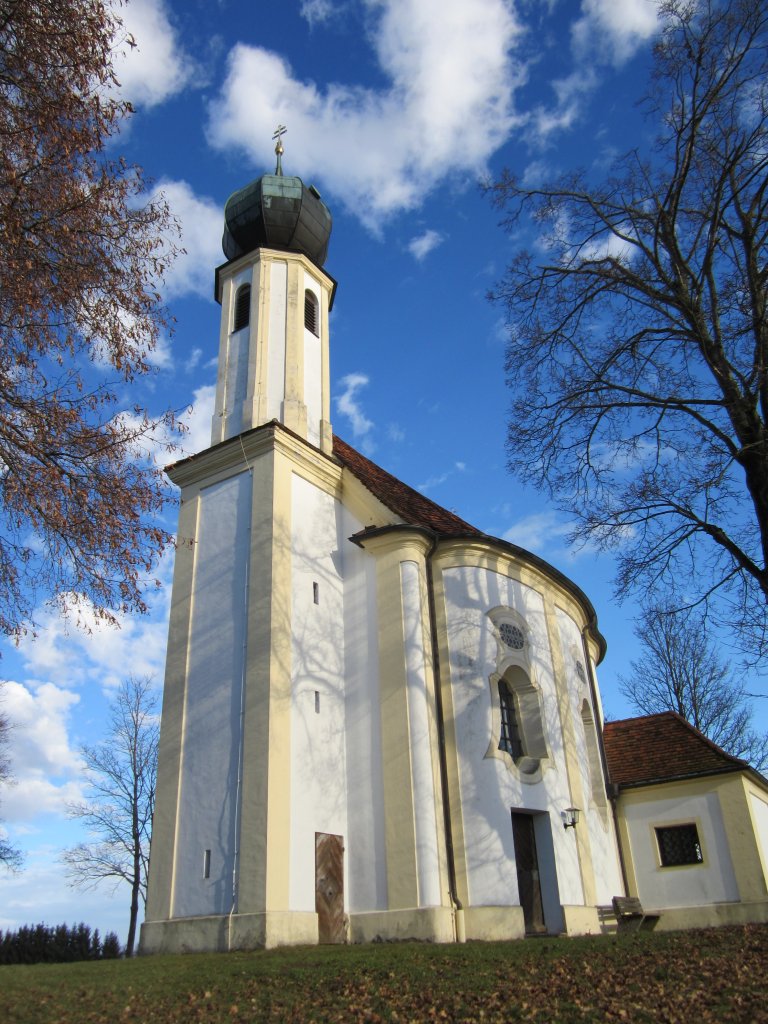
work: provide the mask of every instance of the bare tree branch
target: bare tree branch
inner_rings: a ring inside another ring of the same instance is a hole
[[[151,679],[129,678],[119,689],[111,709],[109,734],[101,744],[81,748],[86,767],[89,796],[88,802],[68,805],[69,816],[81,820],[93,839],[62,852],[62,858],[74,888],[93,889],[105,880],[126,881],[131,888],[130,922],[125,955],[133,955],[140,898],[145,903],[149,849],[155,794],[159,723]]]
[[[574,538],[614,551],[618,558],[617,590],[621,596],[636,587],[666,589],[684,578],[680,604],[716,603],[733,624],[746,651],[759,658],[765,650],[768,603],[768,9],[749,0],[661,3],[664,22],[646,106],[659,131],[652,153],[628,152],[601,183],[578,171],[540,188],[527,188],[506,172],[488,189],[510,228],[528,221],[541,232],[535,253],[520,252],[492,297],[506,304],[510,333],[505,370],[514,395],[508,438],[509,466],[521,478],[547,490],[577,521]]]
[[[652,609],[645,612],[635,632],[644,647],[640,659],[631,663],[632,675],[620,677],[620,690],[640,714],[654,714],[669,710],[675,711],[730,754],[748,761],[758,772],[768,768],[768,736],[760,736],[751,726],[751,695],[745,689],[739,674],[718,658],[707,636],[706,623],[701,615],[682,615],[666,609]]]
[[[11,725],[6,714],[0,711],[0,787],[13,781],[13,775],[10,762],[6,752]],[[23,857],[19,849],[15,846],[0,831],[0,864],[12,871],[18,870],[22,866]],[[2,692],[2,683],[0,683],[0,695]]]

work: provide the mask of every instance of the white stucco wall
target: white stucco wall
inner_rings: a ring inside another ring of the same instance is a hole
[[[757,840],[762,862],[764,875],[768,878],[768,802],[754,793],[750,793],[749,799]]]
[[[344,548],[346,717],[348,817],[347,863],[348,867],[348,905],[351,913],[387,909],[386,845],[385,841],[379,681],[378,614],[375,559],[348,540]],[[363,525],[345,508],[342,515],[342,536],[348,539],[361,529]]]
[[[717,793],[694,795],[684,793],[680,796],[666,799],[645,799],[638,803],[627,797],[622,801],[623,815],[627,824],[639,898],[646,909],[695,906],[739,899],[739,894],[729,850]],[[654,827],[690,823],[696,824],[704,861],[700,864],[669,867],[660,866]]]
[[[287,296],[287,263],[283,261],[274,261],[268,266],[269,282],[269,304],[267,354],[268,363],[267,372],[267,420],[276,419],[283,420],[283,403],[285,396],[286,328]]]
[[[510,810],[538,811],[546,817],[536,820],[536,832],[542,888],[551,894],[544,900],[548,928],[557,927],[553,908],[563,904],[583,904],[583,895],[576,844],[570,830],[562,829],[560,813],[570,802],[556,689],[542,597],[531,588],[505,576],[477,567],[457,567],[444,570],[453,705],[456,724],[464,834],[471,905],[506,905],[519,903]],[[496,672],[499,649],[487,612],[502,605],[513,609],[524,619],[529,631],[531,675],[539,691],[544,728],[550,756],[538,783],[523,782],[503,758],[488,756],[492,733],[490,677]]]
[[[240,743],[240,712],[247,606],[247,567],[249,545],[252,483],[250,473],[242,473],[203,490],[199,501],[184,729],[172,916],[228,913],[231,907],[232,879],[237,803],[237,780]],[[203,878],[204,850],[211,850],[210,878]]]
[[[586,824],[589,833],[598,905],[609,905],[613,897],[624,892],[611,806],[606,795],[602,763],[600,757],[596,730],[601,719],[600,706],[595,707],[587,674],[590,668],[585,659],[579,626],[564,610],[558,608],[557,619],[577,751],[582,791],[586,797],[579,828]],[[583,701],[588,703],[592,719],[590,740],[586,735],[582,712]],[[577,663],[581,665],[584,673],[583,679],[578,672]]]
[[[290,910],[315,911],[315,832],[342,835],[347,844],[347,813],[345,732],[343,547],[340,508],[334,498],[296,474],[292,478],[292,672]]]

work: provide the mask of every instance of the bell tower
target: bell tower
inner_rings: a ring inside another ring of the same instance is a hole
[[[211,440],[213,445],[276,419],[299,436],[330,455],[331,447],[328,316],[334,297],[336,282],[323,271],[331,229],[331,215],[314,186],[307,186],[297,177],[284,176],[282,166],[284,126],[275,131],[277,164],[273,175],[264,175],[233,194],[226,203],[222,245],[228,262],[216,270],[215,295],[222,308],[216,397]]]
[[[297,831],[291,781],[297,772],[293,731],[306,694],[296,637],[306,620],[304,566],[299,548],[304,533],[318,528],[312,509],[335,500],[306,481],[315,475],[336,491],[342,470],[333,458],[330,406],[328,318],[336,282],[324,270],[332,218],[316,189],[282,173],[282,126],[275,132],[277,167],[233,194],[226,204],[223,248],[227,261],[215,272],[215,296],[221,306],[218,373],[210,448],[168,467],[169,478],[182,489],[170,616],[147,904],[141,951],[223,949],[318,941],[318,919],[310,894],[297,894],[289,870],[291,841],[313,851],[315,830],[341,836],[346,823],[331,815],[313,827],[310,839]],[[329,578],[321,604],[313,604],[319,637],[330,636],[341,615],[340,583],[333,561],[337,535],[328,527],[327,553],[313,560],[311,584]],[[321,744],[337,773],[343,762],[343,730],[334,720],[333,733]],[[330,686],[341,687],[337,648],[323,659]],[[322,726],[338,702],[324,701]]]

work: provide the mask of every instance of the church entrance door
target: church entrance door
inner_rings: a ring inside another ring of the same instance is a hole
[[[511,811],[511,814],[520,903],[523,910],[526,934],[540,934],[546,931],[542,903],[540,879],[534,827],[533,815]]]
[[[346,939],[346,923],[344,911],[344,877],[343,856],[344,852],[343,837],[324,833],[315,833],[315,873],[316,911],[318,915],[319,943],[344,943]]]

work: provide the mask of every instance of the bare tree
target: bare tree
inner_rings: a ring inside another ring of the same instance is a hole
[[[149,849],[155,794],[159,724],[157,714],[157,700],[153,692],[151,679],[130,678],[119,688],[111,709],[108,737],[98,745],[81,747],[90,798],[85,802],[68,806],[70,816],[82,820],[92,839],[63,852],[62,857],[74,888],[91,889],[112,878],[116,886],[122,880],[128,883],[131,893],[129,928],[125,955],[131,956],[134,948],[140,900],[145,905]]]
[[[12,774],[10,761],[7,755],[8,736],[10,728],[10,723],[7,716],[4,712],[0,712],[0,787],[12,781]],[[16,870],[22,865],[22,853],[2,833],[0,825],[0,864],[12,870]]]
[[[10,635],[22,633],[39,598],[52,598],[64,608],[86,599],[99,615],[109,617],[117,610],[144,610],[142,580],[169,539],[156,515],[170,496],[152,459],[137,457],[137,443],[156,426],[142,407],[116,416],[121,387],[151,370],[151,354],[166,320],[157,287],[175,254],[176,225],[163,199],[149,200],[141,172],[114,154],[114,139],[132,108],[120,99],[112,62],[113,47],[133,45],[116,14],[119,4],[96,0],[0,0],[0,437],[0,630]],[[172,428],[175,420],[169,412],[156,421]]]
[[[751,696],[745,689],[741,673],[720,659],[708,637],[703,616],[693,614],[681,615],[667,610],[653,609],[645,612],[635,631],[644,648],[639,660],[631,662],[632,675],[619,677],[621,691],[637,711],[643,714],[654,714],[669,710],[675,711],[730,754],[744,759],[761,772],[768,766],[768,736],[760,736],[752,727]]]
[[[638,584],[663,591],[682,580],[677,607],[715,606],[732,621],[745,648],[758,657],[766,648],[768,578],[768,6],[750,0],[668,0],[659,4],[663,23],[645,110],[659,130],[655,148],[627,153],[601,183],[582,170],[539,188],[526,187],[507,173],[489,189],[509,225],[519,230],[528,214],[540,234],[537,254],[521,252],[494,293],[507,307],[511,333],[506,367],[515,395],[508,436],[509,465],[523,479],[546,489],[578,520],[574,537],[617,552],[619,596]]]

